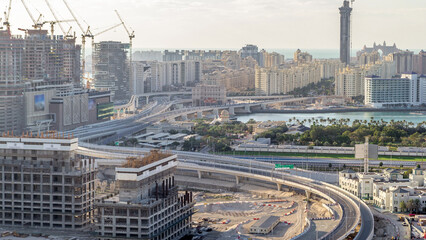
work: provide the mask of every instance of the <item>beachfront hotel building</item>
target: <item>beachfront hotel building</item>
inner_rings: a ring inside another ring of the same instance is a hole
[[[410,73],[408,74],[402,74],[400,78],[392,78],[388,79],[375,76],[369,76],[365,78],[365,105],[376,108],[403,106],[417,106],[426,103],[426,76],[419,76],[415,73]]]

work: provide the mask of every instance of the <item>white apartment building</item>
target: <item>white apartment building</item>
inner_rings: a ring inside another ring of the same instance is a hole
[[[418,77],[418,75],[414,73],[402,74],[400,78],[396,78],[386,79],[375,76],[370,76],[365,78],[366,87],[365,88],[365,104],[372,107],[377,108],[399,106],[417,106],[426,103],[426,77],[422,76]]]
[[[370,201],[373,197],[373,183],[375,180],[383,178],[383,176],[372,173],[358,173],[350,169],[340,171],[339,176],[339,186],[343,189],[359,197]]]
[[[202,65],[200,61],[182,60],[183,61],[161,62],[150,62],[152,78],[151,84],[151,92],[159,92],[166,88],[174,86],[193,86],[197,83],[201,82],[202,72]]]
[[[389,78],[393,77],[396,73],[396,62],[383,61],[385,62],[372,63],[355,68],[351,68],[349,67],[338,70],[335,75],[335,94],[338,96],[352,97],[364,95],[365,93],[365,77],[371,75],[379,76],[383,78]]]
[[[145,62],[140,61],[140,62],[136,61],[132,62],[132,78],[130,82],[130,91],[132,95],[144,94],[146,86],[152,78],[152,70],[150,65]]]

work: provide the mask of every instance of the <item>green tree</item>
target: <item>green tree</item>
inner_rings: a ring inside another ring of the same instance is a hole
[[[403,177],[404,179],[408,179],[411,172],[407,170],[408,171],[404,171],[403,173]]]
[[[256,121],[255,120],[251,118],[247,123],[248,124],[256,124]]]
[[[406,209],[411,213],[412,213],[414,206],[414,201],[415,200],[411,199],[406,203]]]
[[[401,201],[399,205],[400,210],[401,212],[405,212],[406,206],[405,202],[403,201]]]
[[[415,199],[413,203],[413,208],[416,213],[420,212],[421,204],[420,200],[419,199]]]

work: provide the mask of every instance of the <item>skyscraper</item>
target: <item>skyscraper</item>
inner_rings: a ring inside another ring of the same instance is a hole
[[[130,98],[129,70],[128,59],[129,44],[113,41],[104,41],[99,43],[95,43],[93,57],[94,85],[96,90],[110,89],[110,90],[114,100],[124,100]]]
[[[350,38],[350,28],[351,24],[350,21],[351,21],[350,17],[352,10],[352,9],[349,4],[350,4],[348,0],[344,0],[342,8],[339,8],[341,17],[340,20],[341,25],[340,32],[340,60],[347,65],[351,64],[350,63],[350,43],[351,45]]]

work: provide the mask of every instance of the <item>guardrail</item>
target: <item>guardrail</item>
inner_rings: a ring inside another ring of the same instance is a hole
[[[360,200],[359,200],[363,206],[369,209],[369,211],[368,211],[370,216],[373,220],[373,225],[374,223],[374,217],[371,211],[368,206],[364,201]],[[374,233],[374,228],[373,226],[372,231],[370,231],[370,233],[367,239],[365,240],[369,240],[373,239]],[[355,240],[359,239],[359,240],[363,240],[356,237],[355,238],[355,239]]]
[[[346,231],[345,235],[338,239],[341,240],[342,240],[346,238],[350,233],[351,232],[353,232],[358,224],[361,214],[359,208],[357,212],[356,210],[356,218],[359,220],[354,222],[356,223],[350,229],[349,227],[349,231]],[[342,197],[347,199],[353,206],[357,206],[357,204],[352,199],[348,197],[344,194],[342,194],[337,190],[333,188],[329,188],[329,190],[331,190],[336,193],[338,193]],[[341,226],[342,222],[341,222],[333,228],[332,231],[328,232],[327,234],[320,238],[320,240],[325,239],[333,234],[334,231]],[[341,217],[343,219],[346,214],[343,210],[342,213],[343,213]],[[327,185],[331,185],[329,184],[324,184]]]

